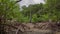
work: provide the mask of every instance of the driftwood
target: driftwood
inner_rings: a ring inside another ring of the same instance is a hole
[[[56,24],[52,23],[47,23],[49,22],[45,23],[37,23],[35,24],[31,23],[29,27],[29,24],[24,23],[20,23],[13,25],[14,24],[10,25],[12,24],[0,24],[2,25],[10,27],[16,29],[16,30],[15,34],[18,34],[20,30],[23,34],[26,30],[27,32],[27,28],[29,32],[29,29],[31,31],[35,31],[37,27],[37,31],[40,30],[40,27],[43,27],[43,31],[45,27],[45,30],[47,28],[48,29],[50,27],[53,33],[54,32],[58,29],[58,25],[57,27],[58,24],[54,23]],[[35,26],[31,27],[30,26],[32,25],[31,24]],[[15,25],[19,25],[17,27]]]
[[[18,28],[14,26],[7,24],[0,24],[2,26],[6,27],[6,26],[16,29],[16,34],[18,34],[18,31],[22,32],[19,28],[18,26]]]

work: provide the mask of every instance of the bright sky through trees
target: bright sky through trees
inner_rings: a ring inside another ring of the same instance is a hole
[[[39,4],[40,3],[44,3],[44,0],[33,0],[35,3]]]
[[[19,2],[20,6],[26,5],[27,6],[31,4],[35,4],[44,3],[44,0],[21,0],[23,1]]]

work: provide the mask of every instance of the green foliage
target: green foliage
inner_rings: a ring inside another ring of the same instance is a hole
[[[58,20],[59,22],[60,18],[60,0],[47,0],[45,4],[40,3],[40,4],[31,5],[27,6],[29,7],[23,6],[21,12],[19,6],[16,2],[17,1],[4,0],[0,0],[0,17],[2,17],[8,20],[8,19],[11,20],[9,19],[14,19],[20,22],[27,22],[25,23],[30,22],[31,19],[31,22],[35,22],[48,21],[50,19],[53,21],[57,21]]]
[[[26,18],[27,15],[29,20],[30,18],[30,14],[31,14],[32,20],[30,21],[34,22],[47,21],[50,19],[53,21],[55,21],[60,20],[60,15],[59,17],[60,13],[60,0],[47,0],[45,4],[40,3],[42,4],[29,5],[28,7],[24,6],[22,11],[21,11]],[[30,12],[31,12],[32,13],[30,13]]]
[[[17,19],[21,17],[20,13],[20,9],[18,3],[17,5],[16,1],[4,0],[0,0],[0,17],[6,20],[10,20],[12,19],[19,20]]]
[[[50,16],[52,17],[52,21],[53,20],[57,21],[55,20],[60,20],[59,16],[60,18],[59,14],[60,16],[60,10],[58,9],[60,9],[59,5],[60,5],[60,0],[47,0],[47,6],[49,10],[48,10],[50,14],[51,12]],[[54,18],[55,18],[55,19],[54,20]],[[58,8],[58,7],[59,7],[59,8]]]
[[[38,21],[37,14],[34,14],[32,17],[32,22],[36,22],[35,23]]]

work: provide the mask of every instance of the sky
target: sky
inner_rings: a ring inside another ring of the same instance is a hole
[[[31,4],[37,4],[44,3],[44,0],[21,0],[23,1],[19,2],[20,6],[26,5],[27,6]]]
[[[35,3],[39,4],[40,3],[44,3],[44,0],[33,0]]]

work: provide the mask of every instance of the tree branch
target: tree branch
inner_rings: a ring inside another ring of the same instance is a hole
[[[17,4],[19,2],[23,0],[18,0],[20,1],[16,1]]]

